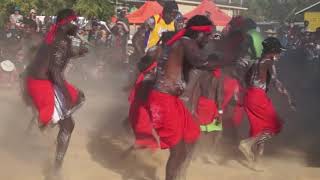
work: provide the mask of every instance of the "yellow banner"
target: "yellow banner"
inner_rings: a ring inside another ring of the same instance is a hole
[[[320,27],[320,12],[305,12],[304,15],[304,19],[307,21],[309,21],[309,25],[308,30],[312,32],[315,32],[318,27]]]

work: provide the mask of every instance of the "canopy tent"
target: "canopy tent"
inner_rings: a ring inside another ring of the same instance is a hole
[[[156,1],[146,1],[144,5],[143,5],[137,10],[128,15],[127,16],[128,19],[130,23],[135,24],[141,24],[145,22],[148,18],[156,14],[160,14],[162,11],[163,7]]]
[[[231,17],[226,14],[220,9],[218,8],[212,0],[202,0],[201,4],[196,7],[195,9],[190,12],[185,14],[184,16],[188,19],[189,19],[196,15],[206,15],[210,16],[210,18],[214,23],[217,26],[226,26],[231,19]]]

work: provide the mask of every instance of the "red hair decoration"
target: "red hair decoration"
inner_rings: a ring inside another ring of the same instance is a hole
[[[51,25],[50,29],[46,35],[45,38],[45,43],[48,45],[52,44],[55,39],[57,31],[59,27],[69,23],[72,21],[77,19],[77,16],[73,14],[74,15],[71,15],[63,19],[58,22],[57,22],[52,25]]]
[[[217,78],[220,78],[222,74],[222,72],[220,68],[216,68],[212,71],[212,75]]]
[[[187,30],[186,28],[185,28],[181,30],[174,35],[167,43],[167,45],[171,46],[173,44],[184,36]],[[187,29],[190,29],[194,31],[205,32],[212,32],[213,28],[212,24],[207,26],[192,26]]]
[[[145,74],[157,67],[157,61],[154,61],[149,67],[139,74],[136,80],[135,85],[131,91],[128,99],[130,103],[133,103],[134,99],[135,98],[137,89],[139,88],[141,83],[144,79]]]

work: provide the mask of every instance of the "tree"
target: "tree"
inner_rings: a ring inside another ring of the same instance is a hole
[[[72,8],[73,4],[76,1],[70,0],[48,0],[44,1],[42,0],[38,0],[37,9],[38,9],[38,13],[42,15],[50,15],[50,16],[54,15],[60,10],[64,8]]]
[[[114,16],[114,6],[112,2],[108,0],[78,0],[76,4],[74,5],[74,9],[82,15],[88,17],[88,18],[96,16],[97,17],[100,19],[104,20],[108,20],[113,14]]]

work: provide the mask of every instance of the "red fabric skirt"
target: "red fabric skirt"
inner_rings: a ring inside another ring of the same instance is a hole
[[[158,148],[158,144],[155,138],[152,133],[152,129],[153,129],[150,117],[148,111],[147,111],[145,103],[135,98],[133,102],[131,103],[129,113],[129,120],[132,128],[135,135],[135,144],[140,148],[149,148],[154,149]]]
[[[202,125],[207,125],[213,122],[214,118],[216,118],[218,115],[218,111],[217,106],[215,101],[202,96],[200,96],[198,101],[195,118],[197,119],[201,126]]]
[[[135,143],[139,148],[149,148],[154,149],[158,148],[158,144],[155,138],[152,133],[152,129],[153,129],[150,117],[148,112],[146,108],[146,102],[143,101],[137,97],[138,92],[141,91],[141,86],[142,88],[145,73],[149,72],[150,71],[155,68],[157,64],[155,60],[147,69],[139,74],[137,78],[134,86],[131,91],[128,99],[130,104],[129,116],[129,120],[134,133],[136,138]]]
[[[223,109],[225,109],[229,104],[233,97],[235,93],[240,93],[241,89],[241,87],[238,81],[238,80],[235,79],[229,76],[225,76],[224,79],[224,97],[222,105]],[[235,126],[239,126],[241,124],[243,117],[243,112],[244,112],[243,108],[239,102],[236,102],[236,105],[233,110],[233,114],[232,119],[233,123]],[[240,99],[240,96],[239,97]]]
[[[247,113],[250,125],[250,137],[254,137],[258,135],[263,132],[268,132],[273,134],[277,134],[281,131],[282,125],[280,120],[271,101],[264,90],[260,88],[259,88],[252,87],[248,89],[244,100],[245,110]]]
[[[231,100],[234,95],[235,91],[239,91],[239,84],[237,80],[228,76],[225,76],[224,79],[223,83],[224,91],[224,96],[222,106],[224,110],[225,108],[225,107],[229,104]]]
[[[51,81],[47,80],[39,80],[31,78],[28,78],[27,81],[26,85],[27,87],[27,91],[31,98],[34,104],[38,111],[39,116],[39,120],[41,123],[46,125],[51,122],[54,109],[54,89],[53,84]],[[78,90],[73,86],[67,82],[65,82],[67,88],[69,92],[72,99],[72,103],[76,103],[78,99]]]
[[[233,112],[232,121],[235,127],[236,126],[237,127],[241,125],[239,124],[241,124],[244,117],[244,110],[243,106],[241,106],[238,102],[234,108]]]
[[[147,104],[150,115],[152,122],[153,127],[156,131],[160,139],[160,145],[162,149],[165,149],[173,147],[178,144],[182,140],[187,143],[193,143],[199,138],[200,132],[199,124],[196,124],[192,118],[192,116],[183,103],[178,97],[166,93],[162,93],[156,90],[152,90],[150,93]]]

